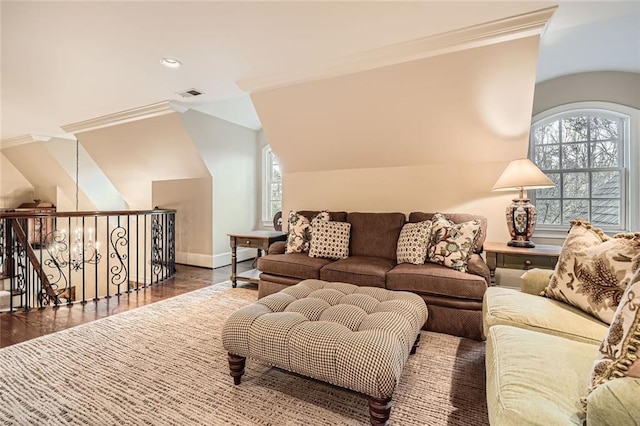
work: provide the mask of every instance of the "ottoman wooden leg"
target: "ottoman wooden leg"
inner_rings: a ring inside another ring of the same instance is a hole
[[[369,397],[369,403],[370,421],[371,425],[378,426],[387,426],[390,414],[391,406],[392,408],[391,398],[381,398]]]
[[[239,385],[241,381],[241,378],[245,371],[245,366],[246,358],[228,352],[228,359],[230,371],[230,375],[234,378],[234,384]]]
[[[412,348],[410,352],[411,355],[415,354],[417,349],[419,346],[421,335],[419,332],[418,334]]]

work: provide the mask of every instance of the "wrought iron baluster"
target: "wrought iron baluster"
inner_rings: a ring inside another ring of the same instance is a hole
[[[143,268],[144,279],[143,283],[146,288],[147,285],[147,279],[146,281],[147,273],[147,261],[146,263],[147,255],[147,225],[148,225],[147,221],[148,215],[144,214],[144,239],[143,237],[144,244],[144,254],[143,259],[144,257],[144,270]]]
[[[152,273],[155,277],[157,284],[160,280],[160,276],[162,265],[162,251],[163,231],[158,214],[153,214],[152,219]]]
[[[129,275],[131,269],[130,268],[130,245],[128,240],[126,244],[127,253],[126,258],[127,262],[127,266],[126,271],[127,293],[131,293],[131,283]],[[126,231],[129,236],[130,234],[130,216],[128,215],[126,216],[127,220],[127,227]]]
[[[98,274],[98,267],[97,263],[94,267],[94,281],[95,279],[94,285],[95,289],[94,300],[99,300]],[[98,237],[98,217],[94,215],[94,227],[96,235],[96,251],[98,251],[97,241]],[[100,256],[98,252],[98,256]]]
[[[168,230],[169,236],[168,240],[169,252],[169,275],[171,276],[175,275],[176,271],[175,260],[175,213],[168,213],[169,221]]]
[[[117,286],[118,291],[117,295],[121,295],[121,285],[128,281],[128,268],[124,261],[128,261],[128,254],[120,252],[119,248],[124,247],[128,250],[128,230],[121,226],[120,215],[117,218],[117,227],[111,231],[109,241],[114,251],[108,256],[118,262],[118,263],[110,267],[111,277],[111,284]]]

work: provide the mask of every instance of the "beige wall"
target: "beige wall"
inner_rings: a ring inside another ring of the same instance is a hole
[[[152,185],[152,199],[154,204],[170,209],[176,209],[176,228],[175,245],[177,262],[207,267],[212,267],[212,227],[213,223],[212,216],[212,178],[207,178],[154,181]]]
[[[7,158],[1,151],[0,153],[0,209],[7,208],[14,208],[25,202],[31,202],[34,197],[35,193],[33,186],[29,182]]]
[[[284,168],[284,210],[311,208],[370,211],[443,211],[482,214],[489,218],[488,239],[501,241],[507,238],[504,209],[514,194],[491,193],[490,189],[510,159],[526,157],[535,79],[538,36],[517,40],[335,78],[255,93],[252,97],[270,143]]]
[[[33,195],[45,201],[54,203],[58,207],[58,211],[75,211],[75,176],[71,176],[56,160],[51,154],[47,146],[47,142],[34,142],[3,149],[2,152],[6,157],[34,188]],[[84,192],[80,188],[79,195],[79,211],[96,210],[96,206],[88,199]],[[71,204],[57,201],[59,191],[65,195],[64,200],[74,200]]]
[[[126,201],[131,209],[149,209],[154,207],[152,200],[152,182],[158,180],[169,180],[210,177],[208,170],[180,120],[179,113],[172,113],[161,116],[76,134],[81,143]]]
[[[640,110],[640,73],[608,71],[601,72],[590,72],[574,74],[557,78],[536,84],[533,108],[533,115],[563,104],[587,101],[598,101],[611,102],[635,108]]]
[[[464,212],[485,215],[488,219],[488,236],[490,240],[504,241],[508,237],[504,213],[505,207],[510,204],[513,194],[496,192],[492,194],[489,190],[506,166],[507,162],[466,164],[462,173],[449,165],[431,165],[373,169],[352,169],[317,172],[288,173],[284,175],[285,196],[287,203],[286,210],[321,209],[372,212],[384,212],[395,211],[407,213],[414,211],[437,212]]]

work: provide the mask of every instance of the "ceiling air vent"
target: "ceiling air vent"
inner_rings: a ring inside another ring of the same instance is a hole
[[[202,92],[193,88],[188,90],[181,92],[176,93],[182,97],[187,98],[199,96],[203,94],[205,92]]]

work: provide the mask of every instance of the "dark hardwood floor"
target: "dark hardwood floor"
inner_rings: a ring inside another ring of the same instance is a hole
[[[84,305],[77,303],[71,306],[63,306],[55,308],[34,309],[28,312],[18,311],[11,313],[0,313],[0,348],[8,346],[41,336],[146,305],[165,299],[229,280],[231,272],[230,266],[213,269],[195,267],[183,265],[177,265],[177,273],[175,277],[164,282],[150,287],[119,296],[89,302]],[[252,269],[252,260],[237,263],[237,273],[244,272]],[[255,287],[255,285],[238,281],[239,286],[247,285]]]

